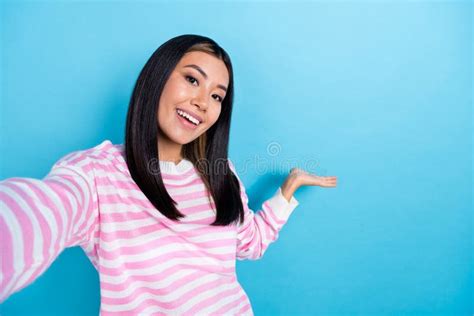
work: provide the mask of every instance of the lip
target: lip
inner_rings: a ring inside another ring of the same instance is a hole
[[[198,115],[190,111],[179,108],[177,108],[177,110],[181,110],[181,111],[185,112],[190,115],[196,119],[201,123],[203,122],[203,119]]]
[[[190,122],[185,118],[180,115],[176,112],[176,115],[179,122],[187,129],[194,130],[198,128],[198,125],[196,125]]]

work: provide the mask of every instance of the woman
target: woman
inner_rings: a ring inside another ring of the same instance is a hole
[[[336,177],[320,177],[295,168],[271,198],[264,202],[260,212],[249,210],[247,194],[233,164],[228,158],[228,147],[233,98],[233,72],[229,55],[210,38],[196,35],[183,35],[171,39],[157,49],[141,71],[132,95],[127,116],[125,145],[113,144],[107,140],[92,148],[73,152],[56,162],[47,176],[41,180],[29,178],[10,178],[0,182],[0,218],[1,244],[3,260],[0,301],[30,284],[50,266],[52,262],[66,247],[81,246],[99,273],[101,293],[100,315],[117,314],[252,314],[251,304],[235,275],[235,260],[260,259],[271,242],[276,240],[279,232],[298,203],[292,194],[303,185],[336,187]]]

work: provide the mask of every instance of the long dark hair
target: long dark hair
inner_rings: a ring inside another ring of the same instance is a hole
[[[211,54],[225,62],[230,78],[226,95],[222,103],[220,116],[213,126],[195,140],[183,146],[182,156],[191,161],[198,172],[215,204],[216,208],[216,220],[210,225],[219,226],[226,226],[238,221],[243,222],[244,218],[244,213],[242,201],[240,197],[240,186],[237,178],[231,170],[228,161],[228,148],[233,100],[233,72],[230,57],[216,42],[207,37],[190,34],[175,37],[162,44],[151,56],[140,73],[134,88],[129,105],[126,123],[125,140],[125,149],[126,161],[132,178],[156,209],[169,219],[176,220],[185,216],[176,209],[177,202],[173,200],[167,191],[162,180],[158,158],[158,149],[157,142],[159,130],[157,118],[160,97],[164,87],[170,75],[185,53],[193,51],[201,51]],[[153,164],[153,173],[150,168]]]

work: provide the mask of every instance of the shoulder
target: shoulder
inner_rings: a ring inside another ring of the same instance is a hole
[[[237,173],[235,165],[231,159],[229,158],[227,158],[227,161],[229,168],[232,172],[233,173],[237,176]]]
[[[227,158],[227,162],[229,166],[230,169],[235,173],[236,173],[235,166],[235,165],[231,159],[229,158]]]
[[[126,163],[123,157],[123,145],[119,144],[113,144],[110,140],[106,139],[93,147],[73,151],[62,157],[53,165],[52,170],[59,168],[68,168],[89,175],[97,168],[109,168],[113,166],[119,169]]]
[[[233,174],[234,174],[238,181],[242,184],[242,181],[237,171],[237,168],[234,162],[229,158],[227,158],[227,163],[228,161],[229,168]]]

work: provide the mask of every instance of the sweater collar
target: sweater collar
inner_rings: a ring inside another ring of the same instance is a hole
[[[173,163],[175,162],[161,160],[159,161],[160,167],[160,172],[164,174],[175,175],[180,175],[188,171],[194,167],[193,163],[187,159],[183,159],[177,164]],[[128,173],[128,167],[126,166],[125,157],[125,152],[124,144],[113,144],[108,140],[103,142],[108,144],[108,143],[118,149],[120,155],[120,159],[123,164]]]
[[[191,161],[183,158],[178,164],[173,163],[175,162],[161,160],[159,161],[160,165],[160,168],[161,172],[168,174],[180,174],[186,171],[187,171],[193,167],[193,165]]]

